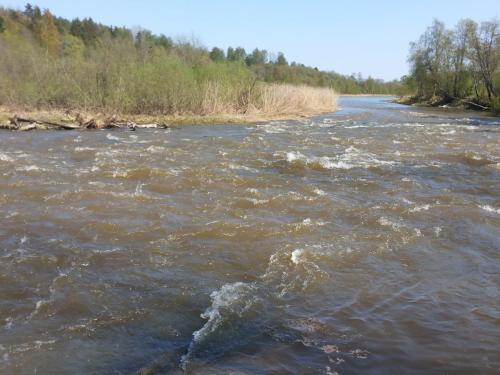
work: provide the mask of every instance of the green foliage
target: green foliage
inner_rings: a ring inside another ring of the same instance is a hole
[[[211,51],[209,55],[210,59],[215,62],[221,62],[225,60],[225,58],[226,58],[223,50],[219,48],[215,47],[211,50]]]
[[[227,59],[228,61],[241,62],[245,62],[245,60],[247,56],[246,52],[244,48],[240,47],[235,48],[229,47],[227,51]]]
[[[39,7],[38,6],[34,6],[34,8],[29,2],[25,7],[23,14],[28,18],[30,23],[30,27],[33,28],[33,27],[38,20],[42,17],[42,13]]]
[[[0,19],[0,33],[2,33],[6,30],[5,23],[4,19],[1,16]]]
[[[70,34],[67,34],[63,36],[62,44],[63,54],[64,57],[69,58],[81,59],[84,56],[85,46],[82,40]]]
[[[61,51],[61,42],[59,32],[55,23],[54,18],[50,12],[46,10],[41,18],[37,21],[36,26],[36,33],[41,45],[46,49],[47,53],[54,57],[59,55]]]
[[[71,22],[70,31],[71,34],[79,38],[84,42],[86,46],[95,46],[99,37],[100,31],[100,27],[91,18],[87,18],[80,20],[77,18]]]
[[[192,41],[175,41],[164,35],[156,35],[144,29],[134,33],[126,28],[110,27],[96,23],[90,18],[69,20],[55,17],[47,10],[42,13],[39,8],[28,4],[23,12],[0,8],[0,19],[7,30],[0,35],[0,104],[30,107],[69,108],[117,113],[169,114],[243,113],[248,109],[251,95],[255,95],[261,85],[257,81],[298,85],[319,86],[345,93],[394,93],[402,86],[398,83],[385,83],[374,79],[363,80],[358,77],[347,77],[331,72],[327,72],[295,63],[289,64],[281,52],[275,61],[270,61],[267,51],[255,48],[249,56],[243,48],[228,48],[227,53],[216,47],[210,51]]]
[[[268,60],[268,52],[265,50],[260,50],[256,48],[257,49],[254,49],[252,53],[246,57],[246,61],[247,65],[251,66],[254,65],[264,65]]]
[[[411,44],[409,61],[411,65],[411,75],[404,80],[408,89],[423,99],[431,98],[437,96],[447,99],[467,98],[486,105],[497,95],[500,90],[499,74],[500,64],[500,25],[498,20],[484,22],[479,25],[472,20],[466,19],[460,21],[453,30],[448,30],[442,22],[435,20],[417,42]]]
[[[276,62],[277,65],[288,65],[288,61],[286,60],[285,55],[281,52],[279,52],[278,55]]]

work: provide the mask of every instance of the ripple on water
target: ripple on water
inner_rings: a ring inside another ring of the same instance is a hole
[[[493,119],[469,118],[388,104],[381,98],[341,98],[342,111],[301,121],[277,121],[261,125],[180,127],[171,131],[6,133],[0,143],[0,373],[134,373],[145,365],[160,373],[181,371],[180,366],[193,373],[220,372],[279,373],[342,373],[416,371],[488,373],[498,365],[498,281],[499,196],[500,133]]]

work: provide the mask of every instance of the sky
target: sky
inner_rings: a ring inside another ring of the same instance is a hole
[[[362,73],[363,77],[370,76],[387,80],[399,78],[408,72],[407,58],[409,42],[417,40],[434,18],[444,21],[448,27],[454,26],[461,18],[471,18],[477,21],[485,21],[500,16],[500,0],[371,0],[252,0],[144,0],[140,1],[124,0],[95,0],[75,1],[53,0],[32,0],[31,3],[65,18],[92,17],[95,21],[108,25],[146,28],[155,33],[175,37],[194,38],[208,48],[216,46],[225,49],[229,46],[241,46],[250,51],[257,47],[274,53],[283,52],[289,61],[295,61],[324,70],[332,70],[343,74]],[[0,6],[22,9],[27,1],[11,0],[0,0]]]

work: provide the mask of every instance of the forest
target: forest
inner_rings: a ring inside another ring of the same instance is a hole
[[[409,75],[403,78],[403,82],[414,95],[414,101],[434,103],[445,105],[449,103],[462,103],[469,107],[477,109],[492,109],[495,113],[500,113],[500,24],[498,19],[483,22],[479,24],[471,19],[463,19],[452,29],[448,29],[443,22],[435,19],[418,41],[411,43],[410,48],[409,61],[411,69]]]
[[[137,114],[185,114],[206,115],[224,113],[246,113],[253,110],[268,111],[289,111],[292,107],[314,112],[331,106],[335,93],[358,94],[397,94],[406,88],[398,81],[390,82],[354,75],[346,76],[288,61],[283,53],[274,54],[257,48],[250,52],[240,47],[231,47],[226,50],[218,48],[208,49],[195,40],[156,35],[142,28],[132,29],[99,24],[88,18],[70,20],[55,16],[48,10],[27,4],[24,10],[0,8],[0,105],[23,108],[52,108]]]

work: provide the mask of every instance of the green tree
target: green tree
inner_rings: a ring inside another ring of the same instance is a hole
[[[155,44],[159,46],[164,48],[165,50],[169,50],[173,48],[174,43],[173,43],[172,39],[162,34],[160,36],[155,38]]]
[[[45,10],[43,15],[37,23],[37,34],[41,45],[46,49],[48,54],[52,56],[58,56],[61,51],[61,41],[59,33],[53,17],[49,10]]]
[[[265,50],[260,50],[256,48],[256,49],[253,50],[251,54],[246,57],[246,61],[247,65],[251,66],[252,65],[261,65],[265,64],[268,60],[268,52]]]
[[[69,34],[63,36],[62,43],[63,56],[67,57],[79,59],[83,57],[85,49],[85,45],[81,39]]]
[[[215,62],[220,62],[225,60],[225,55],[223,50],[219,48],[215,47],[211,50],[211,51],[209,55],[210,59]]]
[[[31,25],[29,26],[33,27],[38,20],[42,17],[42,13],[39,7],[37,6],[33,6],[29,3],[27,3],[24,10],[23,14],[31,21]]]
[[[278,55],[276,62],[277,65],[288,65],[288,63],[286,59],[284,54],[281,52],[279,52]]]
[[[230,61],[240,62],[244,62],[247,56],[246,52],[244,48],[240,47],[235,48],[229,47],[227,51],[227,60]]]
[[[471,53],[470,57],[476,66],[487,93],[488,99],[490,102],[496,95],[496,90],[494,86],[494,74],[500,65],[500,35],[499,31],[500,27],[498,19],[491,21],[482,23],[480,27],[475,24],[469,24],[470,29],[469,34],[471,45]]]
[[[86,46],[95,46],[99,37],[100,32],[99,31],[99,26],[90,18],[86,18],[80,21],[78,18],[71,21],[70,32],[71,34],[82,39]]]
[[[2,33],[6,30],[5,23],[4,19],[0,16],[0,33]]]

